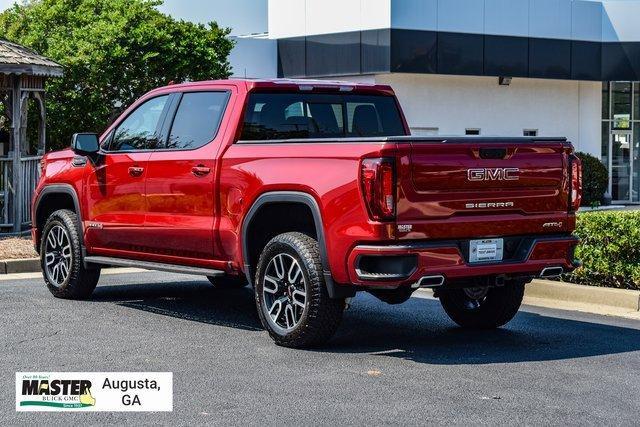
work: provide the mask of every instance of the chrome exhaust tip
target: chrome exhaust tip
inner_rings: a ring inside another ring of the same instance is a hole
[[[417,283],[412,286],[418,288],[432,288],[439,287],[443,285],[445,281],[445,277],[442,275],[434,275],[430,276],[425,276],[420,279]]]
[[[546,267],[548,268],[544,268],[540,274],[541,279],[542,278],[553,278],[558,277],[563,274],[564,271],[562,267]]]

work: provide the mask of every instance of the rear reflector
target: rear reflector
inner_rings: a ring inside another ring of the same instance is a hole
[[[362,160],[361,175],[361,180],[364,197],[371,219],[378,221],[395,219],[395,172],[394,159],[384,158],[375,158]]]

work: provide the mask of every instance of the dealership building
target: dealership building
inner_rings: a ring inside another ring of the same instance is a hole
[[[268,0],[268,33],[240,36],[230,59],[237,77],[326,78],[391,85],[399,96],[413,135],[565,136],[581,151],[596,155],[608,167],[610,179],[609,194],[615,202],[640,203],[640,0],[591,1],[577,0]]]

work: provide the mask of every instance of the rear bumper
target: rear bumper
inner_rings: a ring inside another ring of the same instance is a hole
[[[522,276],[539,277],[543,270],[552,267],[561,267],[565,272],[574,270],[579,264],[574,258],[574,251],[580,240],[570,235],[552,236],[520,236],[510,238],[515,248],[500,262],[469,264],[468,259],[468,240],[428,242],[414,242],[409,244],[380,246],[364,245],[356,246],[349,255],[348,260],[349,275],[353,284],[364,287],[387,287],[391,288],[409,284],[417,284],[423,277],[443,276],[447,283],[482,276],[494,276],[517,277]],[[374,272],[369,271],[372,265],[381,266]]]

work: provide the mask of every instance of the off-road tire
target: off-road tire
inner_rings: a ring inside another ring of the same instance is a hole
[[[442,290],[439,294],[440,301],[445,311],[452,320],[463,328],[478,329],[490,329],[497,328],[506,324],[515,316],[522,302],[524,294],[524,283],[519,281],[507,282],[504,286],[490,288],[480,306],[476,308],[470,308],[464,304],[470,301],[463,289],[456,289]]]
[[[207,276],[207,278],[212,285],[217,288],[222,289],[240,289],[246,287],[249,282],[243,277],[219,276]]]
[[[255,301],[260,321],[277,345],[294,348],[307,348],[319,346],[329,340],[338,329],[345,307],[345,299],[330,299],[326,287],[318,242],[310,236],[297,232],[290,232],[276,236],[267,243],[260,256],[255,275]],[[296,260],[301,268],[305,281],[306,296],[304,309],[298,324],[289,333],[283,333],[272,326],[271,318],[267,319],[268,309],[265,305],[263,293],[267,265],[277,254],[288,254]]]
[[[81,230],[79,229],[77,216],[73,211],[62,209],[54,212],[49,216],[43,229],[40,247],[40,258],[42,271],[45,283],[50,292],[57,298],[79,300],[89,298],[93,292],[98,282],[100,275],[100,268],[85,268],[83,260],[81,246]],[[60,285],[56,285],[47,272],[45,255],[48,235],[54,227],[61,227],[66,231],[71,249],[71,265],[69,269],[68,276]]]

